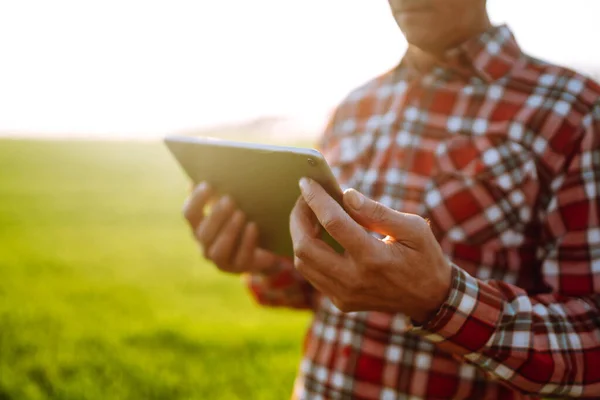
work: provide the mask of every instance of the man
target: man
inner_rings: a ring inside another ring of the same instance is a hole
[[[211,195],[208,184],[195,189],[184,211],[206,255],[222,270],[246,274],[251,290],[262,304],[314,309],[295,392],[297,398],[422,399],[438,398],[509,399],[532,397],[600,397],[600,85],[570,70],[539,61],[523,54],[507,26],[492,27],[483,0],[388,0],[396,20],[410,46],[398,67],[353,91],[337,109],[320,145],[345,189],[343,208],[333,201],[318,184],[305,179],[300,182],[302,193],[289,219],[295,254],[294,264],[256,247],[258,231],[228,197],[220,200],[208,216],[201,211]],[[345,247],[346,253],[339,256],[318,239],[317,220]]]

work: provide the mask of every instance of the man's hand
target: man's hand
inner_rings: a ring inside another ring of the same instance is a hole
[[[300,183],[302,193],[293,210],[290,219],[290,229],[294,247],[295,265],[299,272],[319,290],[330,298],[339,309],[346,312],[355,311],[379,311],[403,313],[419,323],[423,323],[433,316],[447,298],[451,283],[451,268],[426,221],[417,215],[400,213],[371,200],[354,190],[344,192],[344,208],[331,198],[319,184],[309,179],[302,179]],[[339,254],[319,239],[319,222],[346,250],[344,255]],[[368,233],[366,229],[387,236],[382,241]]]
[[[259,233],[255,223],[247,222],[244,213],[236,208],[233,200],[226,196],[216,199],[209,185],[203,182],[194,189],[184,206],[183,213],[203,251],[205,258],[213,261],[220,270],[231,273],[258,272],[266,271],[274,266],[276,262],[276,255],[257,247]],[[210,213],[205,216],[205,207],[212,204]]]

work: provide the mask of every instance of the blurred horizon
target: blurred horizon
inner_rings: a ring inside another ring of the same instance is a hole
[[[24,0],[0,3],[0,50],[6,61],[0,65],[0,137],[33,138],[156,139],[172,133],[237,131],[250,135],[260,132],[273,140],[311,138],[318,135],[332,109],[354,87],[394,66],[406,50],[406,43],[392,18],[386,0],[309,0],[293,3],[270,0],[215,2],[176,1],[58,1]],[[600,2],[592,0],[488,0],[492,23],[510,25],[525,52],[600,78],[600,52],[591,51],[586,44],[600,37],[600,25],[594,23],[595,16],[600,15]]]

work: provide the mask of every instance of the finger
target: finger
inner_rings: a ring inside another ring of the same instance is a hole
[[[294,266],[316,289],[325,294],[336,293],[336,287],[340,286],[341,280],[346,278],[353,273],[354,269],[349,265],[350,261],[336,252],[317,236],[320,227],[315,227],[316,217],[304,199],[300,197],[290,216],[290,229],[294,250]]]
[[[196,186],[186,201],[183,207],[183,215],[194,230],[197,228],[203,217],[203,209],[212,195],[212,190],[206,182],[203,182]]]
[[[233,263],[237,270],[246,270],[250,267],[253,260],[253,256],[257,246],[258,240],[258,229],[253,222],[246,225],[242,233],[239,247],[234,259]]]
[[[259,243],[259,234],[257,224],[253,222],[247,224],[242,235],[238,249],[238,251],[233,263],[237,271],[256,273],[262,272],[274,267],[276,264],[277,256],[273,253],[258,247]]]
[[[349,216],[339,203],[338,203],[317,183],[310,179],[304,178],[300,182],[300,186],[302,193],[304,199],[324,229],[348,252],[355,255],[370,250],[366,247],[375,240],[365,230],[362,226]]]
[[[209,249],[217,236],[220,230],[228,219],[230,218],[234,211],[234,205],[232,200],[227,195],[218,201],[213,208],[212,212],[202,220],[196,231],[196,238],[202,245],[205,252]]]
[[[297,200],[290,216],[290,223],[292,219],[298,224],[296,229],[301,229],[303,233],[305,233],[313,237],[317,238],[321,231],[321,226],[316,216],[301,195]]]
[[[350,260],[336,253],[331,253],[330,250],[322,247],[327,245],[320,240],[314,244],[315,248],[311,250],[311,254],[315,257],[304,257],[302,251],[296,250],[296,255],[294,258],[294,265],[297,271],[318,290],[327,295],[338,293],[344,288],[343,282],[347,282],[354,275],[355,269]]]
[[[335,256],[340,257],[337,253],[317,236],[318,227],[315,224],[315,215],[301,196],[296,203],[290,215],[290,233],[293,245],[295,258],[307,262],[314,264],[318,264],[330,262],[336,260]]]
[[[295,205],[290,215],[290,234],[293,242],[297,242],[306,236],[310,238],[319,239],[320,225],[315,215],[301,195],[297,200]]]
[[[238,244],[238,241],[243,231],[246,217],[242,211],[236,210],[229,220],[225,223],[212,244],[208,250],[208,257],[215,262],[219,267],[226,268],[232,265],[232,261],[236,253],[236,248]]]
[[[418,215],[403,213],[399,212],[387,207],[380,203],[368,198],[352,188],[344,192],[343,201],[345,207],[351,217],[361,225],[372,231],[391,237],[397,240],[415,240],[423,236],[423,229],[429,229],[425,220]]]
[[[261,272],[266,271],[275,267],[277,261],[277,257],[275,254],[263,249],[259,248],[255,248],[252,261],[249,268],[250,272]]]

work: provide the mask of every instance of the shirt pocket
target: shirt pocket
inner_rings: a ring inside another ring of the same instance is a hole
[[[425,213],[438,240],[473,245],[485,245],[494,248],[518,247],[524,243],[524,232],[527,224],[531,222],[534,199],[538,184],[536,165],[533,155],[519,143],[509,140],[504,136],[490,136],[477,137],[454,137],[440,143],[436,150],[436,163],[432,178],[425,191],[424,201]]]

